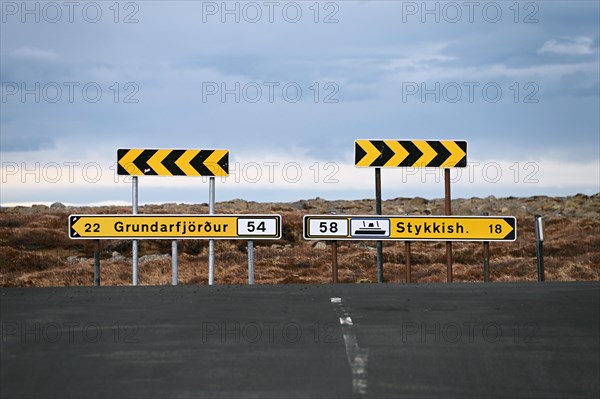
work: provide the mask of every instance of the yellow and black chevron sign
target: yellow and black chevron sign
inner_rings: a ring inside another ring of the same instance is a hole
[[[355,166],[360,167],[431,167],[450,168],[467,166],[467,141],[437,141],[415,140],[355,140]]]
[[[118,159],[118,175],[179,176],[228,176],[229,156],[229,151],[225,150],[195,150],[189,149],[185,150],[169,149],[118,149],[117,153]]]

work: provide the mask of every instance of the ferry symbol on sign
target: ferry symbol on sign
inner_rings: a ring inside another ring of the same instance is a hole
[[[374,219],[351,219],[351,237],[389,237],[390,233],[390,223],[389,219]]]

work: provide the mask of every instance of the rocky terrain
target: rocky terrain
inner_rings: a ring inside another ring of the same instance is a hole
[[[534,231],[534,214],[544,215],[545,236],[544,256],[547,281],[600,280],[600,193],[592,196],[578,195],[566,197],[484,198],[456,199],[452,201],[452,214],[457,215],[517,216],[517,238],[515,242],[490,244],[490,281],[533,281],[537,279]],[[129,207],[68,207],[56,202],[53,206],[36,205],[29,207],[0,208],[0,286],[8,287],[93,285],[93,241],[69,239],[67,229],[68,214],[101,213],[130,213]],[[277,213],[283,216],[283,235],[280,241],[256,241],[255,246],[255,280],[256,284],[331,283],[331,250],[328,242],[305,241],[302,237],[302,217],[306,214],[375,214],[375,202],[371,200],[345,201],[328,201],[318,198],[290,203],[260,203],[237,200],[217,203],[217,213]],[[375,242],[339,242],[338,255],[340,283],[368,283],[377,281]],[[140,242],[139,280],[141,285],[165,285],[171,282],[171,242],[167,240],[146,240]],[[446,280],[445,242],[414,242],[411,249],[412,279],[415,283],[441,282]],[[124,240],[103,240],[100,245],[102,285],[131,285],[131,242]],[[247,280],[247,256],[246,241],[216,241],[216,284],[245,284]],[[198,240],[181,240],[179,244],[179,280],[181,284],[207,284],[208,266],[208,242]],[[483,282],[483,244],[458,242],[453,244],[455,282]],[[383,202],[383,213],[391,215],[443,215],[444,199],[397,198]],[[384,242],[384,274],[386,282],[405,283],[405,256],[403,242]],[[208,213],[208,204],[164,204],[140,206],[140,213]]]

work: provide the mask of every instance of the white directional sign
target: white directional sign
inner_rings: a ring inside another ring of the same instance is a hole
[[[263,237],[267,236],[279,238],[281,229],[280,228],[281,218],[271,216],[267,217],[253,216],[248,217],[237,217],[237,234],[241,239],[247,236],[254,237]]]
[[[346,220],[340,220],[340,218],[331,218],[323,217],[321,218],[314,218],[308,220],[309,226],[309,231],[314,232],[314,234],[321,237],[336,236],[348,236],[348,224]]]

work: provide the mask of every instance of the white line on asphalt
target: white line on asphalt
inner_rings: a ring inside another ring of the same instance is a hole
[[[366,394],[367,390],[367,385],[366,370],[368,355],[368,350],[364,348],[362,350],[358,345],[356,335],[353,326],[353,322],[346,308],[343,304],[341,298],[333,297],[331,301],[337,313],[338,313],[343,335],[347,357],[353,374],[353,390],[355,394]]]

